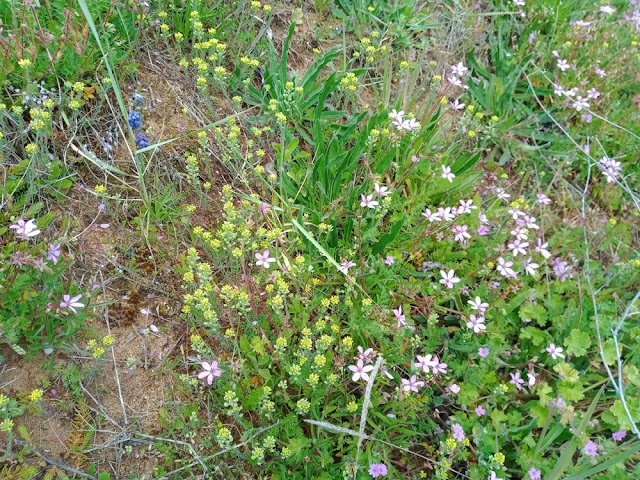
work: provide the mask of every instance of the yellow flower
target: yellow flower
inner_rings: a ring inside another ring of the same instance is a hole
[[[36,401],[40,399],[43,395],[43,391],[40,389],[35,389],[31,392],[30,397],[32,401]]]
[[[471,130],[469,131],[468,132],[468,136],[471,137],[475,137],[476,135],[475,131]]]
[[[112,336],[111,335],[107,335],[103,337],[102,341],[105,346],[109,346],[113,344],[114,342],[114,340]]]
[[[5,395],[1,394],[0,395],[0,406],[1,406],[8,401],[8,399]]]
[[[347,411],[351,413],[355,412],[358,409],[358,405],[355,401],[351,401],[347,406]]]
[[[505,455],[500,452],[499,452],[494,455],[494,458],[497,463],[498,463],[502,465],[504,463],[505,459]]]
[[[102,347],[98,347],[94,350],[93,355],[96,358],[100,358],[105,352],[105,351]]]
[[[273,9],[272,8],[270,5],[264,5],[263,10],[268,13],[269,12]]]
[[[29,59],[21,59],[23,60],[19,60],[18,63],[20,67],[25,68],[29,67],[33,64],[32,63]]]
[[[14,424],[12,420],[8,419],[6,419],[1,423],[0,424],[0,430],[4,431],[5,432],[10,432],[12,429]]]

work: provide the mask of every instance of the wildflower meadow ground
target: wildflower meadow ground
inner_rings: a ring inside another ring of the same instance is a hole
[[[411,0],[176,0],[72,0],[7,0],[0,4],[0,427],[0,479],[311,479],[630,480],[640,478],[640,196],[640,4],[635,0],[499,0],[422,2]]]

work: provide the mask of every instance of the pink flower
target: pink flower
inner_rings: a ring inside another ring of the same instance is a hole
[[[435,212],[433,214],[429,208],[426,208],[424,212],[423,211],[422,216],[426,217],[429,221],[430,222],[437,221],[441,221],[439,214]]]
[[[350,261],[345,260],[341,263],[341,266],[337,269],[341,272],[346,275],[348,274],[348,269],[357,265],[353,261],[349,260]]]
[[[530,245],[529,244],[528,242],[522,242],[521,240],[517,239],[512,242],[508,244],[508,248],[512,250],[512,254],[516,257],[519,253],[525,255],[526,253],[526,247]]]
[[[50,244],[49,244],[47,260],[51,260],[52,261],[54,266],[58,264],[59,258],[61,254],[60,245]]]
[[[438,362],[437,360],[432,360],[432,356],[433,355],[429,354],[424,357],[418,355],[416,358],[415,366],[420,369],[422,369],[425,373],[429,373],[432,368],[434,369]]]
[[[528,472],[529,478],[529,480],[541,480],[542,476],[541,475],[541,471],[536,469],[533,467],[531,467]]]
[[[375,183],[374,188],[375,192],[377,195],[382,197],[387,196],[392,194],[386,186],[380,186],[379,184]]]
[[[466,324],[467,328],[471,329],[476,334],[480,333],[487,328],[485,324],[485,318],[481,316],[475,317],[477,316],[471,313],[470,319]]]
[[[25,220],[21,218],[17,222],[16,224],[10,225],[10,229],[16,230],[16,234],[22,238],[27,239],[36,236],[42,232],[38,229],[34,219],[29,220],[25,222]]]
[[[447,373],[447,368],[448,364],[446,363],[440,363],[438,356],[434,357],[434,362],[436,362],[436,364],[432,369],[434,374]]]
[[[453,384],[448,388],[454,393],[459,393],[461,389],[460,389],[459,385],[455,384]]]
[[[520,372],[515,372],[515,375],[514,373],[510,373],[511,379],[510,383],[516,386],[518,390],[522,390],[522,385],[525,383],[521,376]]]
[[[275,258],[270,257],[270,253],[269,250],[265,250],[262,254],[260,253],[255,253],[255,256],[257,260],[256,265],[258,266],[262,266],[266,269],[270,268],[270,263],[275,262],[276,262]]]
[[[480,225],[477,230],[478,235],[482,236],[486,236],[489,233],[490,229],[487,225]]]
[[[620,429],[619,431],[615,432],[612,434],[612,438],[616,441],[620,441],[624,439],[626,437],[626,433],[624,430]]]
[[[365,350],[364,350],[362,346],[358,346],[357,349],[359,353],[358,358],[364,361],[364,360],[371,361],[373,357],[373,348],[369,348]]]
[[[600,78],[605,78],[603,77],[607,76],[607,75],[604,69],[598,68],[597,69],[596,67],[595,72]]]
[[[584,447],[584,453],[588,456],[592,457],[597,455],[598,450],[598,446],[593,440],[589,440],[585,446]]]
[[[370,365],[365,366],[361,359],[357,361],[356,365],[352,365],[348,366],[348,369],[355,373],[352,375],[352,381],[356,382],[360,380],[368,381],[369,377],[368,372],[372,371],[374,367]]]
[[[514,262],[512,261],[505,261],[503,257],[499,257],[498,260],[498,264],[496,268],[500,274],[507,277],[515,275],[515,274],[514,270],[510,268],[512,266]]]
[[[395,262],[394,257],[390,255],[387,255],[384,263],[387,265],[393,265]]]
[[[464,243],[466,238],[471,238],[470,234],[468,232],[467,234],[468,226],[469,225],[454,225],[454,226],[451,231],[454,235],[454,240],[460,242],[460,243]]]
[[[559,59],[557,62],[557,67],[563,72],[571,68],[566,59]]]
[[[557,347],[554,343],[550,343],[548,347],[545,349],[551,356],[554,360],[558,358],[563,358],[566,356],[562,353],[563,351],[562,347]]]
[[[406,319],[405,315],[402,314],[402,306],[399,306],[398,309],[393,309],[393,312],[397,321],[397,325],[396,328],[399,328],[406,325]]]
[[[63,300],[60,304],[60,308],[67,308],[77,314],[76,308],[82,307],[86,306],[78,301],[84,296],[81,294],[77,295],[72,298],[70,295],[63,295]]]
[[[412,391],[417,392],[420,387],[424,386],[424,382],[417,379],[417,375],[413,375],[408,379],[401,379],[402,387],[403,391],[408,392]]]
[[[485,415],[486,413],[486,411],[482,405],[480,405],[475,408],[475,412],[479,417]]]
[[[440,270],[441,275],[443,278],[438,282],[446,286],[450,289],[454,287],[454,283],[455,284],[461,281],[460,280],[459,278],[455,276],[455,273],[453,269],[452,269],[447,272]]]
[[[452,425],[453,435],[454,438],[458,441],[462,442],[466,436],[463,427],[459,424],[457,423]]]
[[[218,362],[213,360],[210,364],[206,362],[201,363],[203,371],[198,374],[198,378],[201,379],[206,377],[208,385],[212,385],[214,378],[221,376],[221,371],[218,367]]]
[[[361,194],[361,204],[360,202],[361,207],[366,207],[371,209],[375,209],[379,204],[379,202],[374,200],[373,199],[373,195],[368,195],[366,198],[364,194]]]
[[[469,300],[467,304],[471,305],[471,309],[476,310],[478,310],[481,314],[485,312],[490,304],[483,302],[479,296],[476,296],[475,300]]]
[[[549,247],[547,242],[542,243],[542,239],[538,239],[537,241],[537,245],[535,249],[536,252],[541,254],[546,259],[547,259],[551,256],[550,252],[547,250],[545,250]]]
[[[537,194],[537,198],[539,202],[545,205],[547,205],[551,203],[551,201],[546,194]]]
[[[489,348],[480,347],[478,351],[479,356],[483,357],[484,358],[488,357],[489,353]]]

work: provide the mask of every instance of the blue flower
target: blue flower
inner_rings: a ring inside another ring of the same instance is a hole
[[[143,133],[139,131],[135,139],[136,148],[137,147],[138,149],[142,149],[148,146],[149,146],[150,142],[148,137]]]
[[[133,130],[138,130],[141,126],[141,117],[139,113],[135,111],[131,111],[129,114],[128,118],[128,122],[130,126]]]

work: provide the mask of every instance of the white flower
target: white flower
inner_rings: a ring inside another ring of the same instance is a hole
[[[365,381],[369,380],[368,372],[372,371],[374,367],[371,365],[364,366],[363,362],[362,360],[358,360],[356,365],[351,365],[347,368],[353,372],[354,372],[352,379],[355,383],[361,379]]]
[[[568,69],[571,68],[567,61],[568,60],[562,59],[557,61],[557,67],[561,69],[562,73],[563,72]]]
[[[525,270],[526,274],[529,275],[529,274],[534,275],[537,268],[538,269],[539,268],[539,264],[532,262],[532,257],[530,257],[523,263]]]
[[[17,222],[16,224],[10,225],[10,229],[16,230],[16,234],[23,238],[28,238],[36,236],[42,232],[36,226],[34,219],[29,220],[25,222],[25,220],[21,218]]]
[[[464,103],[460,103],[457,99],[453,102],[450,102],[451,107],[455,110],[463,110],[465,106],[465,104]]]
[[[445,285],[450,289],[454,287],[454,284],[460,282],[459,278],[455,276],[455,273],[453,269],[452,269],[447,272],[440,270],[441,276],[443,277],[439,282],[444,285]]]
[[[573,104],[573,109],[574,107],[576,111],[580,111],[584,108],[585,109],[590,107],[590,104],[581,96],[577,96],[576,99]]]
[[[394,120],[400,123],[402,122],[404,116],[406,115],[404,111],[397,112],[394,108],[389,114],[389,117]]]
[[[463,65],[460,61],[456,67],[455,65],[451,67],[452,73],[452,74],[460,76],[465,75],[467,71],[468,73],[468,68]]]
[[[449,166],[442,165],[443,175],[442,173],[442,177],[450,181],[448,182],[452,182],[452,181],[455,177],[455,176],[451,171],[451,167]]]
[[[600,7],[600,11],[604,13],[611,14],[615,13],[616,11],[616,9],[608,5],[605,5]]]
[[[535,249],[536,252],[541,254],[546,259],[547,259],[551,256],[550,252],[545,249],[548,248],[548,243],[546,242],[543,243],[541,239],[537,239],[537,245]]]
[[[270,267],[270,263],[275,262],[276,262],[275,258],[270,257],[270,255],[269,250],[265,250],[262,254],[259,253],[255,253],[255,256],[258,261],[256,263],[257,266],[263,266],[263,267],[268,269]]]
[[[374,187],[376,195],[384,197],[385,196],[391,195],[392,192],[389,191],[388,187],[384,186],[380,186],[380,185],[376,183]]]

